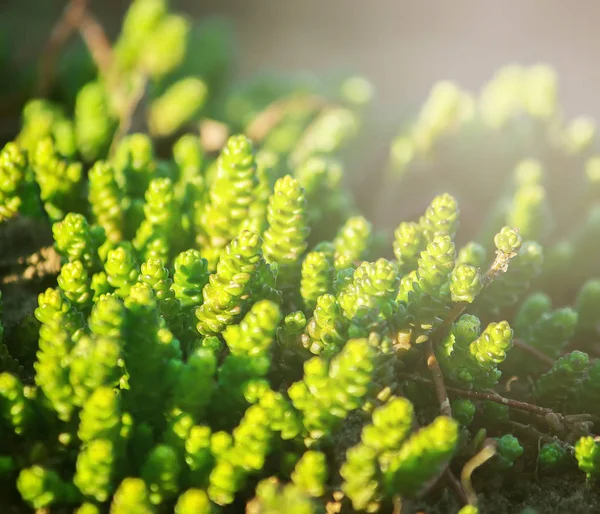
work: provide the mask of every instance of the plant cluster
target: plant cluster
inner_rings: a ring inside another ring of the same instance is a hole
[[[89,46],[98,67],[96,79],[79,88],[73,106],[35,98],[24,107],[22,131],[0,151],[0,224],[38,218],[48,222],[62,264],[54,285],[38,293],[34,335],[0,325],[0,493],[8,506],[85,514],[246,512],[251,513],[398,512],[448,486],[465,514],[479,512],[476,490],[492,475],[509,483],[515,472],[551,475],[579,467],[590,483],[600,474],[600,442],[591,431],[600,414],[600,363],[595,354],[600,338],[600,282],[596,248],[600,237],[599,190],[581,200],[590,215],[568,227],[549,220],[561,218],[545,186],[542,164],[532,160],[519,162],[511,186],[479,238],[460,242],[458,201],[449,193],[437,194],[417,219],[402,221],[389,239],[360,214],[344,184],[344,148],[356,138],[370,87],[363,79],[352,77],[333,87],[269,78],[233,88],[226,87],[230,43],[220,24],[192,27],[184,17],[170,12],[164,0],[134,0],[114,47]],[[412,128],[393,143],[394,163],[405,172],[434,154],[437,142],[470,123],[488,123],[486,131],[531,124],[571,155],[592,144],[584,122],[562,126],[555,112],[551,76],[542,68],[501,73],[485,90],[479,103],[447,83],[437,86]],[[586,163],[588,185],[600,182],[596,156]],[[563,284],[552,281],[561,273],[571,273]]]

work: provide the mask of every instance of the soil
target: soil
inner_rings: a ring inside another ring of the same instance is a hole
[[[31,310],[31,302],[36,303],[38,294],[47,287],[53,285],[60,270],[60,257],[53,247],[50,227],[46,221],[18,217],[0,225],[0,289],[2,293],[4,310],[3,319],[5,327],[9,328],[19,323]]]
[[[18,217],[0,224],[0,289],[2,296],[1,320],[4,328],[4,342],[7,346],[11,355],[17,358],[24,367],[23,379],[27,380],[32,378],[32,357],[35,352],[23,347],[22,341],[31,339],[26,335],[38,331],[38,323],[33,314],[36,307],[38,295],[47,288],[56,285],[56,278],[60,270],[60,257],[53,247],[51,230],[47,221]]]

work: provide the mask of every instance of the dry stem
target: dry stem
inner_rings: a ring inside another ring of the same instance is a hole
[[[47,95],[55,77],[57,60],[61,50],[74,33],[78,29],[101,74],[106,74],[112,61],[112,51],[111,44],[102,26],[88,8],[88,0],[70,0],[64,10],[62,15],[54,26],[49,39],[46,45],[41,59],[36,93],[40,96]]]
[[[549,425],[552,430],[564,430],[568,431],[573,424],[578,423],[586,422],[592,417],[586,414],[574,415],[566,415],[553,411],[552,409],[521,401],[504,397],[495,392],[486,392],[472,391],[451,387],[446,387],[446,391],[452,392],[458,396],[494,402],[522,411],[531,413],[542,418]],[[416,374],[411,374],[399,373],[399,377],[430,385],[437,388],[435,382]]]
[[[79,30],[99,70],[101,75],[106,75],[111,65],[112,59],[112,49],[111,44],[102,26],[94,15],[86,9],[81,18],[79,24]]]
[[[460,499],[462,503],[468,503],[468,497],[467,493],[459,481],[451,470],[448,467],[445,472],[444,477],[450,487],[454,492],[455,495]]]
[[[296,95],[282,98],[275,101],[268,105],[265,109],[258,113],[250,123],[246,131],[249,138],[256,142],[262,141],[274,127],[278,125],[289,111],[296,107],[301,107],[305,110],[318,110],[326,105],[326,100],[316,95],[299,97]]]
[[[113,155],[120,140],[129,132],[136,109],[144,97],[146,91],[147,79],[145,76],[139,76],[134,88],[121,112],[118,127],[113,137],[110,148],[109,154]]]
[[[436,357],[431,340],[426,342],[426,349],[427,365],[433,377],[433,383],[435,387],[438,400],[440,404],[440,408],[441,414],[450,417],[452,416],[452,411],[445,384],[443,374]]]
[[[481,279],[481,289],[479,295],[483,289],[489,286],[498,275],[506,271],[510,260],[517,255],[515,253],[509,254],[497,250],[495,259],[485,274]],[[469,303],[465,301],[461,301],[454,304],[446,317],[440,325],[434,329],[429,338],[435,341],[434,345],[443,338],[450,329],[452,325],[468,307]]]
[[[514,339],[513,342],[514,346],[528,353],[550,368],[554,365],[554,360],[536,348],[529,345],[524,341],[520,339]]]
[[[43,96],[47,95],[54,79],[55,75],[56,61],[60,53],[60,51],[76,30],[85,14],[87,7],[87,0],[70,0],[64,10],[62,15],[54,26],[49,39],[45,47],[41,59],[36,90],[37,96]]]
[[[544,433],[529,424],[525,424],[518,422],[510,420],[509,422],[512,427],[523,434],[532,437],[545,443],[552,443],[557,441],[557,438]]]
[[[520,410],[531,412],[537,415],[542,416],[555,412],[551,409],[504,397],[494,392],[485,392],[465,390],[453,387],[446,387],[447,390],[459,396],[482,400],[490,401],[508,406]],[[435,386],[435,382],[417,374],[413,374],[399,373],[399,377],[429,385]]]
[[[426,344],[427,365],[431,372],[436,391],[437,397],[440,404],[440,411],[442,415],[452,417],[452,411],[445,384],[443,374],[436,357],[431,339]],[[467,495],[463,488],[447,465],[442,475],[447,483],[453,490],[456,495],[465,503],[467,500]]]

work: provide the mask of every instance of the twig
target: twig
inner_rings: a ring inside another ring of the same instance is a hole
[[[472,485],[471,476],[475,469],[476,469],[493,457],[496,453],[496,445],[492,440],[488,440],[482,449],[465,464],[461,473],[461,483],[467,495],[468,503],[475,506],[477,505],[477,495]]]
[[[452,411],[445,384],[443,374],[436,357],[431,340],[426,342],[427,365],[432,375],[438,400],[440,404],[440,411],[442,415],[452,417]],[[467,496],[461,485],[447,465],[442,475],[447,483],[453,490],[456,495],[465,503]]]
[[[76,30],[80,22],[86,11],[87,5],[87,0],[70,0],[59,19],[54,26],[41,58],[36,91],[38,96],[46,96],[55,77],[56,61],[61,49],[73,34]]]
[[[440,404],[440,408],[441,414],[450,417],[452,416],[452,411],[445,384],[443,374],[434,352],[432,341],[428,340],[426,343],[426,351],[427,365],[431,373],[435,387],[438,400]]]
[[[430,336],[430,340],[435,340],[436,342],[442,339],[447,333],[450,329],[453,324],[461,315],[465,310],[469,304],[468,302],[462,301],[454,304],[441,324],[436,327],[433,331]]]
[[[118,142],[127,134],[131,127],[134,114],[139,104],[145,95],[147,82],[147,77],[142,75],[138,77],[138,81],[121,112],[119,124],[112,141],[109,152],[110,155],[114,155]]]
[[[569,438],[589,433],[593,427],[592,416],[588,414],[579,414],[565,415],[548,408],[504,397],[495,392],[481,392],[464,390],[452,387],[446,387],[446,390],[459,396],[489,401],[505,405],[511,408],[530,413],[543,419],[551,433],[557,434]],[[433,381],[416,374],[408,374],[400,373],[398,378],[403,378],[430,385],[436,387]],[[522,425],[521,428],[528,431],[538,437],[543,433],[531,428],[527,425]],[[551,436],[544,435],[546,438]]]
[[[505,405],[511,408],[531,413],[541,417],[547,420],[547,416],[556,416],[560,422],[569,421],[570,416],[565,416],[552,410],[552,409],[521,401],[504,397],[495,392],[486,392],[472,391],[451,387],[446,387],[446,390],[459,396],[489,401]],[[399,373],[397,377],[407,379],[437,387],[433,381],[416,374]],[[589,418],[588,414],[577,415],[584,421]]]
[[[249,138],[256,142],[262,141],[274,127],[278,125],[284,118],[286,114],[296,107],[301,107],[306,111],[319,109],[326,105],[326,100],[321,97],[315,95],[298,97],[298,94],[293,96],[282,98],[275,101],[268,105],[265,109],[258,113],[250,123],[246,131]]]
[[[533,356],[545,365],[547,365],[550,369],[554,364],[554,360],[536,348],[529,345],[524,341],[520,339],[514,339],[513,342],[514,346],[528,353]]]
[[[94,15],[85,9],[79,23],[79,30],[99,70],[101,75],[106,75],[110,67],[112,60],[112,49],[111,44],[102,26]]]
[[[434,341],[434,345],[444,337],[450,329],[452,325],[470,304],[465,301],[461,301],[454,304],[443,322],[434,329],[430,335],[429,339]],[[481,287],[480,292],[491,284],[496,277],[507,270],[508,264],[511,259],[516,256],[516,253],[508,254],[497,250],[495,259],[485,274],[481,278]]]
[[[313,135],[315,128],[319,126],[320,120],[320,116],[323,115],[340,107],[340,104],[332,102],[330,103],[325,103],[321,108],[318,113],[303,130],[302,134],[298,137],[293,150],[290,154],[289,161],[292,166],[298,165],[301,157],[302,149]]]
[[[445,472],[444,477],[450,487],[454,492],[456,496],[460,499],[462,503],[468,503],[468,497],[467,493],[459,481],[451,470],[448,467]]]
[[[542,432],[536,428],[528,424],[521,423],[511,420],[509,420],[510,425],[514,428],[526,435],[546,443],[550,443],[557,442],[558,438]]]

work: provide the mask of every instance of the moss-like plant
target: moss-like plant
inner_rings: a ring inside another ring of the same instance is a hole
[[[0,152],[0,451],[0,490],[6,512],[29,509],[87,514],[246,512],[250,513],[403,512],[422,501],[448,512],[483,513],[488,480],[508,492],[516,483],[549,473],[584,482],[575,462],[592,483],[600,473],[600,449],[591,424],[600,416],[600,362],[593,357],[600,339],[600,285],[597,242],[600,236],[599,158],[595,155],[593,126],[583,118],[566,123],[557,107],[554,76],[546,67],[508,68],[486,85],[478,98],[448,82],[437,84],[420,112],[392,144],[392,165],[401,178],[437,166],[440,148],[445,158],[501,148],[504,156],[447,177],[452,194],[435,191],[420,200],[423,210],[408,219],[392,220],[390,235],[359,210],[343,180],[350,143],[359,132],[371,88],[360,76],[326,84],[266,76],[245,83],[228,84],[230,51],[227,27],[211,20],[197,24],[170,10],[166,0],[134,0],[110,53],[91,47],[97,71],[86,84],[69,73],[76,86],[49,79],[42,96],[71,101],[30,100],[24,108],[22,129]],[[11,242],[26,240],[33,229],[47,248],[26,259]],[[549,148],[570,173],[555,174],[542,149]],[[81,30],[100,30],[86,11]],[[30,293],[38,294],[37,308],[26,318]],[[464,193],[465,183],[478,197]]]

